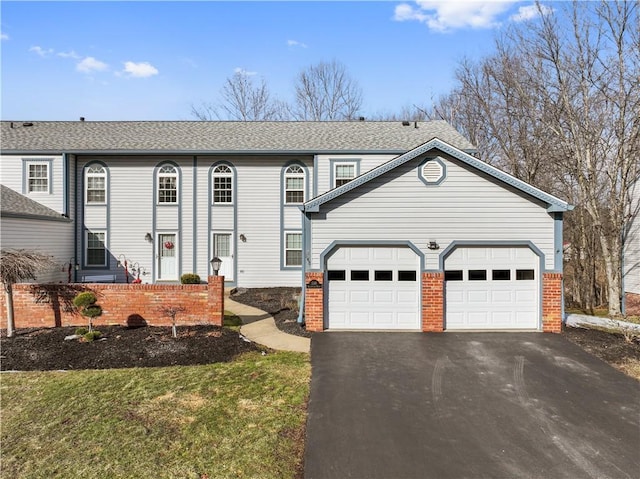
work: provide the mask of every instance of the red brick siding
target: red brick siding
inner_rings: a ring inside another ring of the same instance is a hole
[[[625,306],[625,311],[627,315],[640,315],[640,294],[626,293]]]
[[[422,274],[422,332],[442,332],[444,329],[444,272],[428,272]]]
[[[71,306],[70,302],[79,291],[88,290],[95,292],[98,299],[97,303],[102,307],[103,314],[94,321],[94,325],[145,323],[151,325],[170,325],[172,321],[157,310],[162,306],[182,306],[187,310],[177,315],[178,323],[183,325],[204,324],[221,325],[224,313],[224,276],[215,277],[208,277],[210,284],[194,285],[94,284],[15,284],[13,294],[15,324],[17,328],[36,327],[75,326],[87,324],[87,319],[76,312]],[[4,295],[0,301],[0,327],[6,328],[6,307]]]
[[[562,324],[562,290],[563,286],[561,273],[543,273],[542,324],[542,328],[544,332],[560,333]]]
[[[324,278],[322,272],[307,272],[305,275],[305,284],[308,284],[310,281],[315,280],[322,284],[323,288],[305,288],[305,322],[307,331],[322,332],[324,328]]]

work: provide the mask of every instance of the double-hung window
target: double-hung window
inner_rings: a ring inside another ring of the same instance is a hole
[[[298,165],[291,165],[285,171],[284,179],[285,185],[285,204],[299,204],[304,203],[305,195],[305,190],[304,186],[305,182],[305,174],[303,168]]]
[[[176,204],[178,201],[178,173],[176,167],[169,165],[163,165],[158,172],[158,203],[169,204]]]
[[[86,266],[91,267],[106,266],[106,252],[105,239],[106,235],[105,232],[96,232],[86,231],[86,249],[85,262]]]
[[[106,204],[106,176],[107,178],[106,170],[103,166],[96,164],[87,167],[86,172],[86,204]]]
[[[49,169],[50,163],[27,163],[28,173],[28,193],[43,192],[49,192],[50,173]]]
[[[233,204],[233,170],[227,165],[218,165],[213,172],[213,204]]]
[[[302,234],[298,232],[287,232],[285,235],[285,266],[290,267],[298,267],[302,265]]]
[[[333,186],[338,187],[349,182],[354,179],[356,175],[355,170],[355,164],[351,163],[338,163],[334,165],[335,170],[334,171],[335,185]]]

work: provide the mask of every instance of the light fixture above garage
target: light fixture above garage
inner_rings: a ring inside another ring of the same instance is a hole
[[[436,240],[429,240],[428,247],[428,249],[433,250],[437,250],[440,248]]]

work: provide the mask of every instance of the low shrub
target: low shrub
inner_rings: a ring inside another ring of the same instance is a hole
[[[89,332],[89,331],[87,328],[81,327],[76,328],[76,329],[74,334],[77,336],[83,336]]]
[[[191,273],[187,273],[182,275],[180,279],[182,285],[183,284],[200,284],[201,280],[200,276],[197,274]]]
[[[84,341],[89,342],[100,339],[102,337],[102,333],[100,331],[94,330],[93,331],[87,332],[83,335],[83,337]]]
[[[82,315],[88,318],[88,332],[92,332],[93,328],[92,322],[94,318],[99,317],[102,313],[102,308],[96,304],[97,300],[96,294],[90,291],[80,292],[73,300],[73,303],[80,311]]]

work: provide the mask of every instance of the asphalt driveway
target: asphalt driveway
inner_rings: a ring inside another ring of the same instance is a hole
[[[305,479],[499,478],[640,478],[640,383],[626,376],[557,335],[536,333],[322,333],[312,338],[312,377],[305,459]]]

